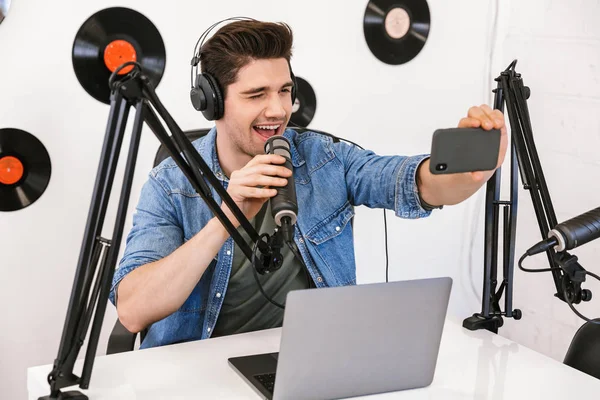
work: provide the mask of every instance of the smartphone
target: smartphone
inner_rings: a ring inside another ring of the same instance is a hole
[[[447,129],[438,129],[433,133],[430,162],[430,172],[433,174],[446,174],[493,170],[497,166],[500,144],[501,131],[497,129],[489,130],[485,130],[481,128],[449,128]]]

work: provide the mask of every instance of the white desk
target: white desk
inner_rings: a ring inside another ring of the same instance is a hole
[[[463,399],[541,399],[598,398],[600,394],[600,381],[554,360],[485,330],[472,332],[462,328],[460,322],[448,319],[445,325],[435,377],[432,385],[427,388],[362,397],[362,399],[442,399],[446,400]],[[228,357],[258,353],[278,351],[281,328],[263,331],[98,357],[94,364],[89,390],[83,391],[91,400],[118,399],[259,399],[258,395],[232,370],[227,361]],[[28,391],[30,400],[49,394],[47,375],[51,369],[50,365],[29,368],[27,374]],[[75,374],[80,375],[81,361],[75,364]]]

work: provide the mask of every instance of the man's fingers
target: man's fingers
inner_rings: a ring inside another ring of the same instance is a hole
[[[460,128],[476,128],[480,127],[480,122],[478,119],[465,117],[460,120],[458,126]]]
[[[496,129],[499,129],[505,126],[505,121],[503,113],[499,110],[498,109],[494,109],[492,118],[493,118],[495,122],[494,125]]]
[[[276,189],[266,188],[261,188],[244,186],[240,186],[238,189],[236,194],[244,198],[269,198],[274,196],[278,193]]]
[[[247,176],[256,174],[261,175],[275,176],[288,177],[292,175],[292,171],[286,167],[282,166],[267,164],[261,164],[248,167],[246,167],[239,171],[238,176]]]
[[[257,174],[246,176],[237,181],[236,183],[241,186],[253,187],[258,186],[277,186],[282,187],[287,184],[287,179]]]
[[[477,119],[480,121],[481,125],[484,129],[491,129],[494,127],[494,123],[491,117],[486,113],[482,107],[471,107],[468,113],[468,117]],[[487,106],[489,110],[489,106]]]
[[[496,129],[501,129],[504,124],[504,117],[500,110],[496,109],[493,109],[486,104],[482,104],[481,108],[485,113],[489,119],[493,122],[493,127]]]
[[[262,155],[259,155],[254,157],[246,166],[247,167],[248,167],[261,164],[284,164],[286,160],[283,156],[279,155],[271,154],[266,154]]]

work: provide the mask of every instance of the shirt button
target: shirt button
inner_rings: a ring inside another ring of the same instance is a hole
[[[322,277],[319,276],[317,279],[317,280],[319,283],[323,281]]]
[[[229,249],[226,253],[227,255],[231,255],[231,251]]]
[[[210,326],[208,329],[207,327],[207,332],[210,332],[211,330]]]
[[[303,238],[299,238],[299,242],[301,243],[305,243],[304,242]]]
[[[336,225],[335,230],[339,232],[340,231],[340,227],[338,225],[337,227]]]
[[[218,298],[222,297],[221,296],[221,293],[217,293],[216,296]]]

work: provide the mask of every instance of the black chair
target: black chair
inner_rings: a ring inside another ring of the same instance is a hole
[[[112,354],[130,351],[134,349],[137,334],[129,332],[122,324],[119,319],[117,319],[110,335],[107,347],[107,354]],[[201,137],[205,136],[209,131],[209,129],[197,129],[183,132],[191,142],[196,140]],[[170,156],[166,148],[161,144],[158,150],[153,163],[154,167],[160,164],[162,161]],[[142,342],[147,332],[147,328],[140,333],[140,342]]]
[[[596,323],[587,322],[580,327],[574,336],[564,359],[564,364],[568,365],[576,369],[594,377],[600,379],[600,318],[592,320]]]

